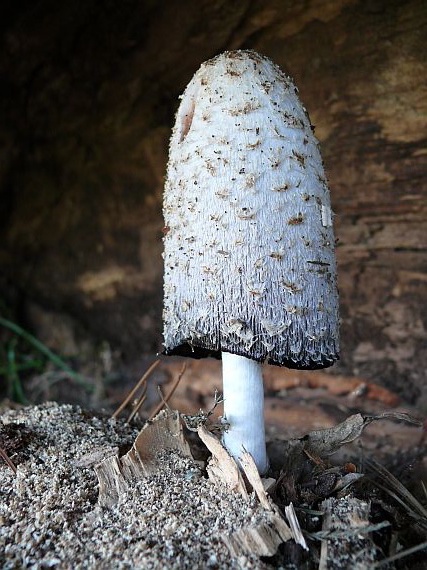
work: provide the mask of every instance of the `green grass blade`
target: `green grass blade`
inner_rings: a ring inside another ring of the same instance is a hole
[[[16,345],[16,338],[13,338],[9,343],[7,351],[8,375],[9,389],[12,399],[18,403],[25,404],[27,400],[26,400],[17,368],[15,347]]]
[[[30,333],[15,323],[0,316],[0,325],[6,328],[20,337],[46,357],[50,362],[65,372],[80,385],[90,392],[93,392],[93,386],[89,384],[83,376],[74,371],[58,356],[54,353],[45,345]]]

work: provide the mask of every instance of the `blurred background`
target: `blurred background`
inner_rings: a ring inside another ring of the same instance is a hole
[[[251,48],[270,57],[295,80],[319,138],[329,180],[335,217],[341,310],[342,357],[338,364],[325,372],[301,373],[268,368],[266,378],[268,418],[280,427],[283,414],[279,396],[287,395],[287,422],[292,407],[297,422],[302,417],[298,406],[305,405],[305,427],[330,424],[353,407],[406,405],[427,412],[426,260],[427,6],[423,0],[187,0],[55,1],[45,0],[3,1],[0,10],[0,318],[0,397],[27,403],[51,399],[113,409],[161,350],[162,310],[162,192],[170,134],[180,95],[201,62],[227,49]],[[185,410],[207,405],[216,386],[220,388],[218,364],[209,362],[190,363],[174,402]],[[155,386],[166,384],[179,373],[181,362],[163,358],[148,392],[148,404],[158,397]],[[332,400],[345,395],[345,403]]]

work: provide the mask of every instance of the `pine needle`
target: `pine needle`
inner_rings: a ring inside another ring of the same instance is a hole
[[[427,511],[419,501],[408,490],[405,486],[384,467],[372,459],[366,461],[367,466],[371,468],[373,472],[377,474],[383,482],[374,481],[376,485],[381,488],[401,504],[410,516],[420,522],[423,526],[427,526]]]
[[[389,564],[396,561],[420,551],[427,549],[427,541],[417,545],[399,552],[392,556],[375,563],[371,568],[376,569]]]
[[[147,393],[147,384],[145,384],[142,392],[138,399],[134,405],[134,407],[127,420],[127,423],[130,423],[139,411],[142,406],[146,400],[147,398],[146,391]]]

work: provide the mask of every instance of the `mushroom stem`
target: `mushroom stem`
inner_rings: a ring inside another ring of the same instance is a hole
[[[244,448],[252,455],[260,474],[264,474],[267,470],[269,465],[266,451],[264,417],[264,396],[262,372],[262,365],[254,360],[222,351],[223,390],[224,400],[224,416],[229,426],[228,430],[223,434],[223,443],[234,458],[238,461]]]

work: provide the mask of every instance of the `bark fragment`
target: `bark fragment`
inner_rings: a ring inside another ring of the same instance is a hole
[[[376,559],[376,549],[367,530],[370,526],[369,517],[370,505],[366,502],[350,497],[344,497],[340,499],[332,498],[327,499],[321,504],[324,511],[322,528],[326,535],[322,543],[319,570],[342,570],[352,568],[359,570],[367,570],[372,567]]]
[[[114,455],[106,458],[95,467],[99,482],[99,504],[106,506],[111,505],[117,502],[121,494],[126,491],[132,481],[156,472],[162,466],[157,456],[161,451],[168,450],[176,451],[192,459],[190,448],[184,437],[179,413],[166,410],[159,413],[153,421],[146,424],[137,437],[130,451],[121,458]]]

